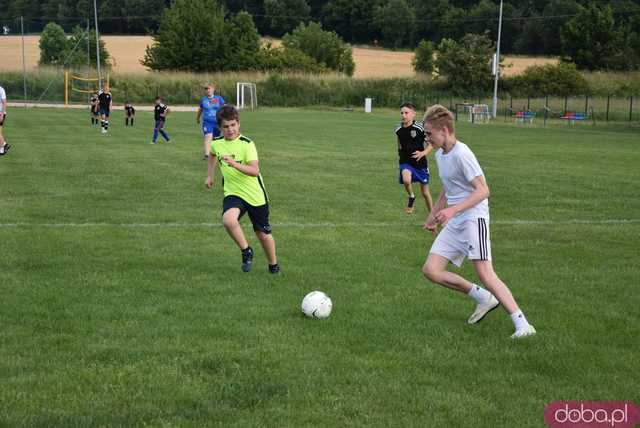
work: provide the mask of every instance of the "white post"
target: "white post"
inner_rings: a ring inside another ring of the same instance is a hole
[[[23,89],[24,95],[25,109],[27,106],[27,94],[26,71],[25,48],[24,37],[24,33],[23,16],[21,16],[20,20],[21,24],[21,28],[22,48],[22,52],[23,74]]]
[[[100,88],[102,88],[102,81],[100,63],[99,39],[98,23],[97,14],[97,5],[96,0],[94,0],[94,17],[95,23],[96,45],[96,51],[97,67],[98,83]]]
[[[500,71],[499,69],[500,55],[501,28],[502,24],[503,0],[500,1],[499,16],[498,35],[494,67],[495,67],[494,86],[493,100],[492,113],[492,117],[495,119],[497,116],[497,99],[498,83]]]
[[[240,82],[237,82],[236,87],[236,107],[240,108]]]

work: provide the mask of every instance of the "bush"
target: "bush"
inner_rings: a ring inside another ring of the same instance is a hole
[[[324,66],[320,64],[313,58],[298,50],[285,47],[274,48],[268,43],[260,52],[259,60],[260,66],[263,71],[299,71],[309,73],[320,73],[328,71]]]
[[[535,65],[527,67],[523,73],[519,75],[503,79],[503,87],[509,91],[512,95],[527,96],[544,96],[549,95],[564,96],[588,94],[590,91],[589,84],[582,74],[577,70],[575,64],[567,63],[560,63],[556,64]]]
[[[434,53],[435,49],[432,41],[422,40],[421,41],[415,51],[413,60],[412,61],[412,65],[415,71],[428,74],[432,74],[435,69]]]
[[[283,39],[283,46],[288,49],[294,49],[302,52],[315,60],[323,67],[341,72],[351,76],[355,69],[355,64],[352,57],[352,51],[336,33],[332,31],[324,31],[320,24],[312,22],[307,25],[302,23],[290,34],[286,34]]]

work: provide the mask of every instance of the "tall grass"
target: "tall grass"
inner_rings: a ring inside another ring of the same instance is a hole
[[[446,81],[425,76],[417,76],[410,78],[351,78],[338,74],[321,74],[236,72],[201,74],[178,72],[155,73],[138,73],[126,74],[112,73],[109,77],[115,102],[121,104],[126,100],[138,104],[151,104],[155,96],[162,96],[167,103],[175,105],[191,105],[196,103],[203,92],[202,83],[212,81],[216,83],[218,93],[233,103],[236,96],[236,82],[253,82],[257,84],[259,105],[276,106],[295,107],[318,105],[338,107],[362,106],[364,98],[373,98],[374,106],[395,108],[404,101],[412,101],[421,108],[436,101],[451,106],[463,102],[477,102],[491,95],[483,91],[456,97],[451,96],[446,89]],[[610,94],[614,95],[617,108],[624,109],[630,96],[640,96],[640,72],[624,73],[584,73],[585,77],[589,83],[591,96],[605,99]],[[60,70],[46,68],[27,73],[27,99],[31,101],[54,102],[62,103],[64,99],[64,73]],[[6,90],[10,100],[21,100],[23,96],[23,77],[21,72],[0,72],[0,83]],[[70,96],[71,102],[86,102],[88,96],[73,91]],[[502,100],[509,100],[509,94],[501,94]],[[593,104],[600,106],[602,102]]]

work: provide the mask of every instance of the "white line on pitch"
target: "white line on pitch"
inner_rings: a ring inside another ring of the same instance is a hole
[[[0,228],[134,228],[213,228],[222,227],[222,223],[187,223],[183,222],[153,223],[106,223],[98,222],[76,223],[28,223],[0,223]],[[640,219],[608,219],[594,220],[582,219],[558,220],[519,220],[496,220],[490,222],[493,224],[504,225],[614,225],[635,224],[640,223]],[[273,227],[288,228],[372,228],[395,227],[412,227],[421,226],[421,223],[412,224],[394,223],[389,222],[367,223],[346,222],[342,223],[330,222],[308,223],[288,223],[274,223]]]

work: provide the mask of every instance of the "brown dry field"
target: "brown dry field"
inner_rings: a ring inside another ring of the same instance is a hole
[[[396,51],[390,51],[376,48],[360,47],[353,47],[353,54],[356,65],[355,77],[398,77],[411,76],[415,74],[411,66],[412,52]],[[145,49],[151,42],[151,38],[146,36],[103,36],[107,49],[113,58],[114,71],[123,72],[144,73],[148,71],[139,62],[144,55]],[[0,70],[22,70],[21,36],[0,36],[0,49],[1,55]],[[556,63],[558,59],[511,56],[503,57],[504,64],[512,66],[505,68],[504,75],[511,75],[520,73],[529,65],[537,64]],[[25,53],[27,70],[36,68],[39,57],[38,35],[25,36]],[[277,40],[272,42],[274,46],[278,44]]]

